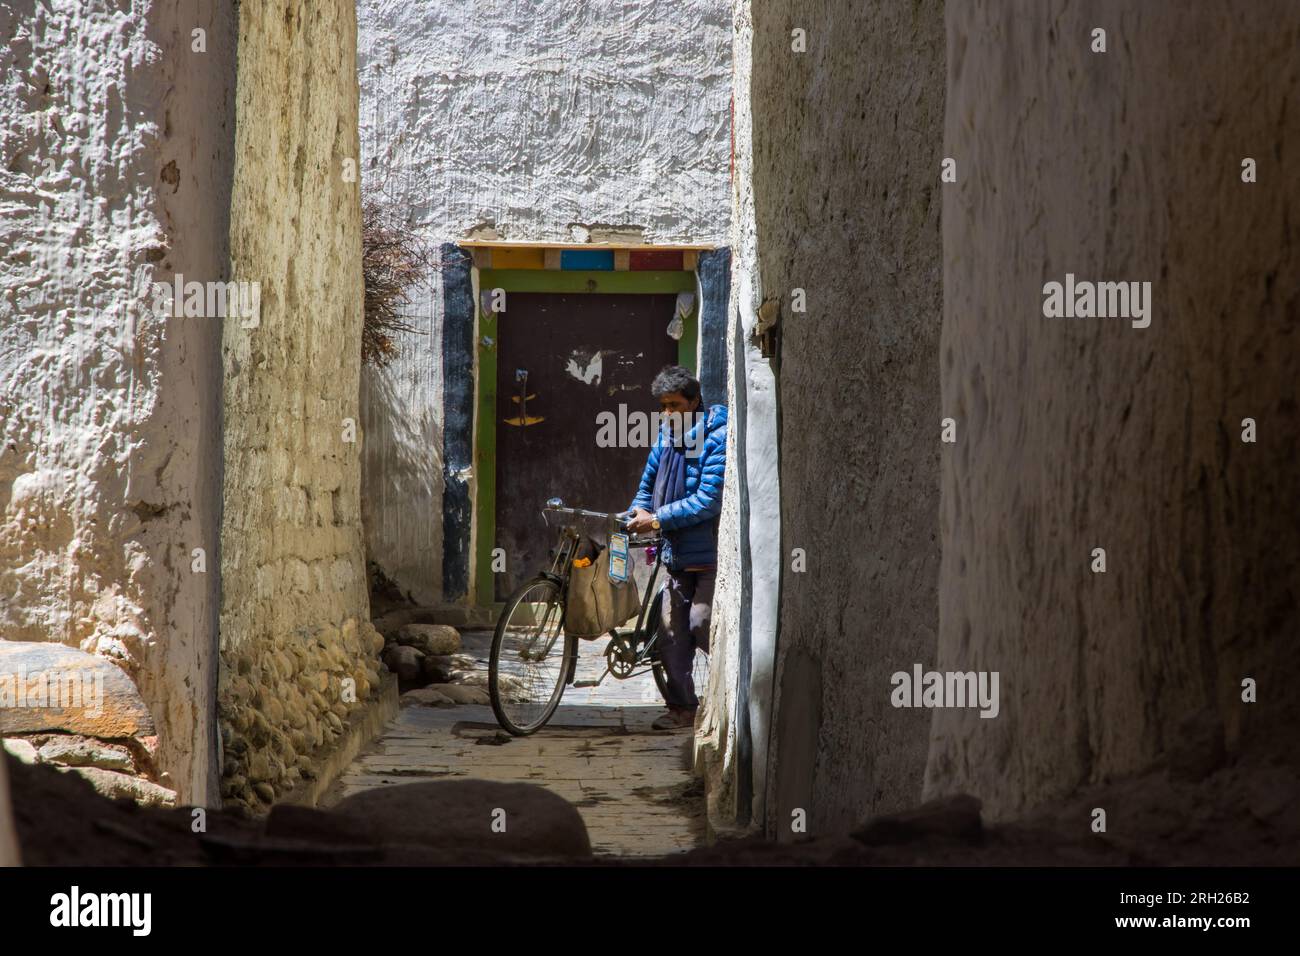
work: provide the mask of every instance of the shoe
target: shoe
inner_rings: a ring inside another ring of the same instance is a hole
[[[670,708],[667,712],[653,722],[652,729],[659,730],[670,730],[694,727],[695,719],[695,711],[677,708]]]

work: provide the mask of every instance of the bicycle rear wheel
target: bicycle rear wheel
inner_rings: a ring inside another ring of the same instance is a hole
[[[655,646],[651,652],[653,676],[661,697],[667,700],[667,676],[658,651],[661,626],[661,610],[662,602],[665,598],[665,592],[661,590],[655,597],[652,603],[647,624],[647,640],[655,638]],[[709,667],[709,654],[697,648],[695,653],[692,670],[692,680],[697,697],[703,694],[708,683]]]
[[[498,621],[490,654],[489,675],[489,695],[494,713],[502,727],[515,736],[529,735],[545,725],[558,707],[577,654],[577,639],[565,634],[563,626],[564,608],[559,583],[540,575],[521,586],[508,600]]]
[[[708,684],[709,668],[709,655],[703,650],[696,648],[692,671],[693,689],[698,698],[703,695]],[[652,668],[653,676],[661,696],[667,701],[667,677],[665,669],[656,655]]]

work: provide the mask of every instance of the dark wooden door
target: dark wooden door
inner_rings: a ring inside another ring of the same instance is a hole
[[[602,512],[624,509],[634,495],[649,447],[597,447],[598,415],[603,411],[650,414],[658,410],[648,386],[661,367],[677,362],[678,343],[667,334],[677,298],[672,294],[624,294],[508,293],[505,313],[499,315],[496,432],[496,546],[505,549],[507,572],[494,574],[496,599],[501,600],[545,564],[554,539],[540,515],[545,500],[559,496],[568,505]]]

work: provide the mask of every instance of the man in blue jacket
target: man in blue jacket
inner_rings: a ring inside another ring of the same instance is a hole
[[[661,405],[663,425],[649,455],[637,494],[629,510],[628,529],[638,534],[661,530],[663,559],[668,575],[663,604],[659,645],[666,674],[668,712],[653,723],[655,729],[693,728],[698,701],[692,675],[696,646],[707,653],[711,610],[715,584],[718,529],[724,481],[727,407],[714,404],[702,415],[700,382],[681,366],[667,366],[652,381],[651,392]]]

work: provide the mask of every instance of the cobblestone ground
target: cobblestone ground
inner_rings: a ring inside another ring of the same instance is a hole
[[[355,760],[323,800],[325,807],[362,790],[441,778],[459,777],[540,784],[575,804],[585,820],[596,855],[657,856],[684,851],[704,844],[703,790],[689,771],[690,731],[659,732],[649,726],[664,710],[650,673],[622,682],[608,676],[599,688],[567,688],[560,707],[546,728],[531,736],[515,739],[502,731],[488,705],[463,705],[452,707],[406,705],[373,746]],[[604,668],[604,640],[580,642],[578,679],[595,679]],[[485,687],[491,632],[462,632],[462,652],[475,657]]]

